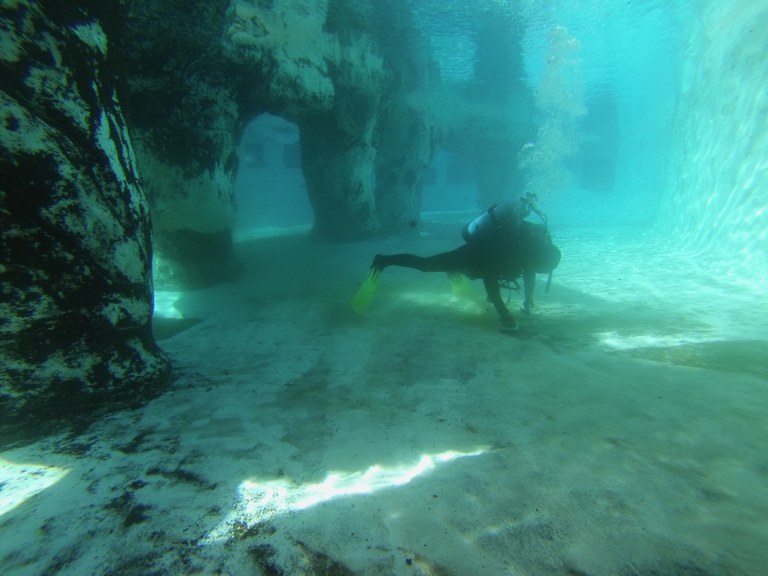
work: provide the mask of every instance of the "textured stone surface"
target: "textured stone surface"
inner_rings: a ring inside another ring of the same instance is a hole
[[[252,94],[251,98],[261,100],[269,108],[291,117],[303,114],[329,111],[333,106],[335,90],[331,77],[331,67],[338,59],[340,48],[335,35],[327,31],[325,26],[329,0],[276,0],[268,2],[256,2],[244,0],[232,0],[226,12],[226,26],[223,40],[231,60],[240,63],[244,69],[255,68],[262,72],[257,94]]]
[[[531,93],[520,79],[524,75],[518,36],[506,10],[480,15],[475,83],[471,86],[442,86],[426,40],[409,3],[403,0],[346,2],[342,0],[216,0],[211,2],[172,0],[161,3],[139,0],[131,3],[125,33],[126,81],[130,95],[126,113],[137,144],[139,164],[152,203],[155,232],[168,275],[195,285],[227,277],[234,266],[230,251],[218,255],[222,273],[208,276],[213,267],[192,257],[199,252],[172,243],[211,234],[213,244],[233,225],[232,178],[236,170],[235,145],[239,127],[266,110],[300,126],[304,176],[315,215],[314,235],[323,239],[348,240],[411,228],[419,223],[422,177],[438,146],[469,158],[475,168],[482,203],[489,203],[523,187],[516,160],[520,149],[533,135]]]
[[[152,338],[151,237],[147,202],[137,176],[135,158],[117,99],[111,49],[104,26],[120,17],[113,9],[101,10],[98,3],[81,2],[75,6],[20,1],[1,5],[3,47],[0,57],[0,215],[0,273],[2,289],[0,308],[0,409],[3,442],[30,428],[37,433],[53,422],[138,402],[155,393],[168,377],[169,365]]]
[[[313,232],[318,238],[345,241],[362,239],[378,228],[374,192],[374,171],[375,151],[371,142],[371,126],[358,137],[338,130],[333,114],[323,114],[300,122],[303,171],[315,216]]]
[[[152,202],[154,227],[166,277],[190,286],[227,278],[235,267],[231,252],[218,253],[213,261],[199,261],[196,256],[211,252],[190,249],[209,234],[212,246],[226,247],[219,239],[233,226],[232,178],[238,166],[234,153],[238,127],[264,111],[280,116],[300,126],[303,172],[315,217],[314,234],[321,239],[352,240],[416,227],[419,220],[423,176],[438,146],[469,158],[474,164],[482,203],[490,203],[524,186],[517,164],[518,150],[533,136],[531,94],[519,79],[524,75],[519,43],[509,19],[490,12],[480,24],[475,87],[441,85],[427,43],[409,3],[404,0],[347,2],[343,0],[218,0],[207,2],[137,0],[131,3],[125,35],[126,82],[129,89],[128,120],[137,141],[138,162]]]
[[[323,0],[304,2],[281,0],[268,3],[234,0],[228,12],[229,24],[225,38],[230,57],[244,67],[264,71],[263,84],[259,86],[259,103],[270,111],[297,123],[300,127],[303,171],[315,217],[314,233],[319,239],[350,240],[364,237],[378,230],[374,174],[376,158],[375,132],[383,99],[391,92],[391,74],[385,70],[383,52],[373,28],[376,4],[369,2],[353,3]],[[258,108],[251,99],[241,105],[243,110]]]
[[[410,100],[401,97],[394,101],[382,114],[380,137],[378,141],[376,178],[377,186],[377,212],[381,228],[385,231],[397,231],[416,227],[420,219],[422,179],[426,169],[430,165],[437,143],[435,139],[435,128],[425,102]]]
[[[135,148],[143,183],[150,198],[155,250],[155,280],[165,287],[192,288],[206,286],[231,279],[236,276],[240,268],[233,254],[231,229],[234,221],[233,181],[234,172],[231,166],[227,171],[220,162],[210,170],[203,168],[192,159],[174,164],[165,163],[158,156],[158,148],[147,144],[149,139],[141,141],[142,129],[131,131],[139,134],[139,143]],[[233,140],[234,130],[229,133],[229,144]]]
[[[236,148],[240,115],[238,101],[248,74],[225,54],[222,39],[228,2],[219,0],[205,2],[137,0],[129,3],[121,37],[121,54],[125,61],[124,78],[127,89],[126,116],[135,145],[139,170],[150,200],[157,252],[161,262],[159,281],[190,287],[210,284],[232,277],[238,269],[229,242],[221,242],[221,235],[229,235],[234,221],[233,183],[237,168]],[[196,249],[207,235],[211,239],[209,250]]]

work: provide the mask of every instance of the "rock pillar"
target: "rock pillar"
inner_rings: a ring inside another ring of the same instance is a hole
[[[434,130],[429,117],[423,106],[409,102],[404,98],[397,98],[382,115],[380,131],[376,171],[377,193],[376,197],[379,222],[382,230],[386,232],[395,232],[416,228],[420,219],[422,182],[423,176],[432,159],[434,151]]]
[[[159,392],[169,375],[169,364],[154,342],[151,331],[153,296],[151,276],[152,245],[147,201],[137,175],[135,158],[117,98],[108,26],[121,16],[90,1],[69,5],[20,0],[2,6],[3,48],[0,60],[0,276],[0,437],[5,444],[28,433],[38,434],[63,421],[79,420],[106,410],[137,404]]]
[[[234,224],[234,179],[237,168],[236,148],[240,113],[237,93],[242,74],[225,56],[221,36],[224,29],[228,0],[213,0],[205,2],[136,0],[129,3],[123,38],[127,94],[126,115],[136,147],[139,170],[150,200],[156,247],[156,279],[163,284],[184,287],[199,287],[231,279],[240,270],[232,249],[231,231]]]
[[[310,200],[315,214],[313,234],[321,240],[348,241],[362,239],[378,228],[374,192],[374,169],[375,151],[370,142],[370,133],[360,136],[340,131],[333,114],[325,114],[300,122],[301,136],[302,164]]]

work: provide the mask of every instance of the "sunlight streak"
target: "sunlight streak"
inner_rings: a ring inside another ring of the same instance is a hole
[[[68,474],[69,470],[66,469],[35,464],[14,463],[0,458],[0,516],[14,509],[35,495],[52,486]]]
[[[449,292],[403,291],[393,296],[402,302],[414,305],[420,308],[430,307],[435,308],[448,309],[461,312],[467,314],[479,315],[484,314],[486,310],[481,300],[470,292],[466,295],[456,295]]]
[[[156,317],[172,319],[183,319],[183,313],[176,308],[176,304],[181,297],[181,293],[173,291],[154,291],[154,314]]]
[[[601,345],[610,349],[621,351],[632,350],[640,348],[668,348],[711,341],[711,338],[695,337],[686,337],[670,335],[644,334],[627,336],[623,336],[614,331],[601,333],[596,335]]]
[[[481,447],[471,452],[448,451],[436,454],[423,454],[415,464],[389,467],[374,464],[365,470],[347,473],[341,472],[329,472],[324,481],[315,484],[301,485],[283,479],[266,481],[246,480],[241,483],[238,490],[238,501],[225,520],[209,533],[200,543],[212,544],[226,541],[231,537],[235,526],[244,524],[250,526],[269,520],[278,515],[294,511],[300,511],[339,497],[372,493],[387,488],[405,485],[417,477],[434,470],[438,465],[461,458],[480,455],[488,451],[489,447]]]

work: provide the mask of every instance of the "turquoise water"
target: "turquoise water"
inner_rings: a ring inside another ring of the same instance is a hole
[[[349,306],[375,252],[435,253],[458,245],[462,225],[481,208],[471,170],[455,154],[438,150],[425,189],[419,233],[339,245],[308,242],[311,215],[289,128],[267,138],[237,193],[260,192],[240,204],[234,247],[246,273],[238,281],[202,290],[171,290],[157,283],[155,337],[174,362],[177,379],[170,390],[141,409],[113,413],[82,432],[52,437],[0,454],[0,561],[10,575],[293,574],[556,576],[753,576],[765,569],[768,526],[768,378],[765,287],[768,274],[766,203],[768,75],[768,4],[757,1],[520,1],[513,7],[522,49],[521,83],[538,99],[537,126],[550,128],[535,145],[552,156],[528,166],[543,185],[538,197],[564,255],[549,295],[539,290],[535,315],[520,317],[520,331],[503,335],[478,283],[458,285],[443,276],[387,269],[354,315]],[[478,20],[512,7],[503,1],[412,0],[447,85],[472,81]]]
[[[219,459],[238,452],[242,428],[280,447],[239,470],[237,500],[205,535],[205,546],[261,544],[250,549],[252,561],[265,568],[274,560],[272,545],[291,557],[284,534],[329,552],[366,574],[643,575],[751,575],[765,566],[768,430],[765,423],[768,404],[764,291],[768,264],[766,237],[767,70],[760,55],[767,53],[768,12],[761,2],[572,1],[509,3],[505,2],[412,1],[447,85],[473,83],[476,34],[489,15],[513,13],[522,52],[521,84],[534,95],[544,159],[528,166],[542,187],[536,192],[564,254],[550,296],[540,295],[537,316],[523,319],[515,339],[499,339],[478,286],[452,290],[447,279],[386,271],[363,315],[350,322],[347,302],[363,280],[370,255],[379,251],[433,253],[456,245],[461,225],[478,210],[477,186],[465,161],[442,149],[436,153],[425,188],[420,236],[331,249],[310,248],[265,226],[240,232],[240,248],[256,260],[255,269],[280,270],[285,253],[307,264],[293,272],[286,299],[262,284],[243,298],[273,304],[258,314],[236,299],[237,314],[248,322],[267,316],[285,356],[261,355],[258,364],[287,374],[288,386],[270,385],[259,402],[269,414],[270,430],[256,428],[240,402],[220,397],[214,404],[220,421],[211,418],[200,426],[233,445]],[[226,337],[217,354],[211,378],[247,383],[251,372],[236,359],[248,354],[247,327],[232,324],[227,316],[208,320],[208,329]],[[193,295],[166,295],[181,315],[207,316]],[[200,349],[182,336],[168,340],[169,349]],[[204,452],[209,440],[196,436],[184,442]],[[499,44],[500,60],[515,61],[509,45]],[[373,551],[361,561],[360,543]]]
[[[548,118],[555,117],[568,128],[548,143],[554,162],[538,167],[545,176],[537,191],[542,208],[561,225],[635,225],[654,228],[676,246],[683,243],[730,277],[762,285],[768,276],[768,238],[765,151],[768,146],[768,73],[761,57],[768,49],[764,32],[768,24],[764,2],[723,2],[661,1],[627,2],[594,0],[571,2],[449,2],[425,1],[411,2],[445,84],[473,83],[477,36],[490,19],[508,16],[509,35],[520,40],[522,66],[511,71],[537,99],[544,93],[548,108],[535,111],[538,128],[546,127]],[[253,217],[239,213],[243,226],[311,223],[311,213],[299,171],[275,174],[266,166],[252,182],[267,181],[270,192],[254,195],[255,182],[242,192],[242,206],[253,204]],[[424,185],[424,211],[484,209],[466,160],[438,150]],[[515,61],[514,44],[498,45],[499,58]]]
[[[526,39],[530,76],[541,74],[546,32],[551,23],[562,23],[580,44],[580,72],[588,108],[591,94],[610,93],[615,101],[620,136],[616,158],[616,179],[613,194],[598,201],[574,187],[561,191],[557,209],[567,221],[575,214],[607,221],[650,224],[674,246],[685,245],[710,264],[713,274],[756,286],[765,284],[768,264],[768,220],[764,190],[768,181],[765,152],[768,148],[768,71],[762,62],[767,46],[768,10],[763,2],[566,2],[533,17],[538,31]],[[542,6],[531,3],[534,13]],[[581,152],[588,153],[588,143]]]
[[[768,5],[762,2],[612,1],[521,2],[517,3],[412,1],[428,35],[445,83],[459,85],[473,80],[478,21],[495,12],[514,11],[523,52],[523,84],[544,101],[536,112],[539,129],[553,120],[557,137],[546,142],[557,161],[543,165],[542,173],[563,169],[568,177],[538,192],[540,202],[565,253],[552,294],[533,325],[522,324],[519,337],[525,346],[542,346],[554,354],[531,369],[530,386],[509,394],[552,396],[525,406],[534,413],[509,412],[509,426],[517,433],[496,436],[526,455],[499,465],[511,488],[502,488],[482,465],[483,456],[468,459],[482,481],[492,483],[498,510],[484,509],[481,522],[468,510],[486,500],[482,495],[461,511],[469,516],[460,549],[479,550],[499,574],[751,574],[765,558],[758,542],[766,532],[765,454],[768,446],[764,414],[768,402],[764,292],[768,275],[768,175],[768,71],[762,55],[768,53]],[[464,298],[457,302],[438,280],[424,281],[403,275],[395,281],[383,277],[368,319],[383,332],[406,329],[396,315],[449,317],[464,329],[482,323],[482,303]],[[432,165],[433,180],[425,185],[423,251],[451,244],[451,238],[429,228],[432,223],[459,222],[478,208],[474,183],[459,160],[441,150]],[[416,381],[428,374],[503,387],[506,379],[458,362],[452,377],[387,341],[390,350],[399,350],[405,378]],[[455,327],[442,326],[417,338],[419,352],[445,353],[443,363],[453,365],[473,344],[454,345]],[[432,400],[451,403],[450,413],[466,416],[478,396]],[[516,497],[539,498],[544,492],[553,497],[541,508],[532,506],[515,515]],[[537,435],[530,429],[559,431],[564,454]],[[490,435],[469,417],[464,431],[485,439]],[[471,568],[453,556],[442,573]],[[512,365],[526,371],[517,346]],[[573,377],[554,375],[563,362]],[[617,448],[618,461],[598,446]],[[484,409],[506,398],[506,387]],[[453,528],[460,520],[444,518]],[[541,491],[520,484],[540,484]]]
[[[680,93],[681,70],[684,64],[686,39],[694,11],[689,2],[577,2],[531,3],[526,11],[531,22],[524,40],[528,78],[535,90],[547,70],[547,56],[551,49],[551,30],[558,25],[564,27],[577,46],[573,56],[578,61],[570,68],[567,83],[580,91],[587,116],[579,127],[580,153],[576,159],[588,162],[591,157],[615,161],[615,178],[611,189],[594,192],[573,181],[565,190],[553,191],[550,201],[564,220],[574,219],[583,224],[599,223],[646,224],[656,216],[662,197],[668,193],[666,183],[671,157],[674,153],[670,146],[673,127],[673,117]]]

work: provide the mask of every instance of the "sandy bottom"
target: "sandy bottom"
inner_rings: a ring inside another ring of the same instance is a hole
[[[239,283],[204,291],[158,294],[158,332],[179,376],[169,391],[142,409],[112,414],[78,435],[62,435],[0,454],[0,563],[3,575],[150,575],[171,574],[288,575],[745,576],[763,573],[768,559],[768,371],[765,299],[738,278],[723,279],[690,255],[665,253],[629,230],[564,231],[557,235],[565,257],[548,296],[540,288],[535,315],[521,318],[518,334],[503,334],[476,281],[473,293],[455,296],[445,275],[386,269],[371,309],[363,318],[351,314],[349,303],[374,253],[408,250],[426,254],[454,247],[460,241],[456,226],[431,225],[423,237],[339,246],[314,244],[301,235],[255,239],[237,245],[248,272]]]

